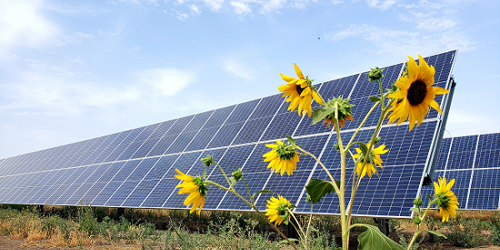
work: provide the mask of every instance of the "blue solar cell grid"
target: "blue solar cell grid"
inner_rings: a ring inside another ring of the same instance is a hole
[[[278,140],[285,140],[285,135],[291,135],[307,150],[320,157],[337,179],[340,175],[338,153],[335,149],[336,137],[331,129],[320,123],[312,125],[310,117],[297,115],[297,111],[288,111],[289,105],[280,93],[271,96],[121,132],[0,160],[0,203],[25,204],[89,205],[100,206],[186,209],[183,203],[186,196],[177,194],[180,181],[174,177],[176,168],[183,172],[194,176],[206,169],[208,178],[222,184],[227,184],[219,169],[214,166],[206,168],[199,159],[211,155],[219,162],[228,175],[240,167],[252,193],[264,189],[273,189],[275,194],[283,195],[297,205],[296,212],[309,212],[309,204],[305,202],[304,185],[312,178],[327,178],[324,172],[311,157],[302,156],[293,176],[271,173],[263,159],[262,155],[271,150],[264,145]],[[408,217],[411,203],[420,187],[439,121],[437,112],[431,112],[421,126],[408,133],[408,125],[384,125],[380,135],[390,151],[383,156],[384,169],[380,170],[380,177],[363,179],[353,207],[353,214],[396,217]],[[469,178],[470,186],[462,186],[474,200],[469,202],[469,207],[479,206],[485,202],[493,205],[499,191],[495,182],[480,181],[485,178],[497,178],[499,173],[480,169],[499,164],[498,150],[489,150],[498,145],[499,137],[489,136],[483,137],[451,139],[443,141],[443,147],[447,147],[452,153],[448,156],[444,150],[439,155],[436,173],[459,176],[461,172],[452,173],[448,165],[464,166],[470,174],[460,175]],[[340,96],[352,99],[355,122],[347,121],[341,133],[346,137],[353,134],[372,104],[367,97],[378,94],[378,84],[367,80],[365,72],[314,85],[326,100]],[[249,210],[248,206],[237,198],[223,190],[212,186],[207,195],[205,209]],[[427,62],[436,68],[435,86],[446,87],[453,67],[456,51],[450,51],[426,58]],[[338,203],[332,193],[313,208],[316,213],[339,214]],[[383,88],[388,88],[400,75],[405,64],[401,63],[384,68]],[[369,118],[356,138],[367,143],[378,120]],[[262,194],[257,197],[257,206],[263,210],[271,194]],[[248,191],[241,181],[235,187],[242,195]],[[352,160],[348,160],[348,172],[352,173],[354,168]],[[466,164],[475,164],[475,169],[469,169]],[[461,152],[452,154],[455,147]],[[319,106],[313,100],[313,109]],[[442,97],[435,99],[441,104]]]
[[[444,139],[440,154],[434,175],[434,182],[440,177],[446,177],[448,181],[455,179],[455,184],[452,189],[457,197],[459,204],[459,209],[476,210],[498,210],[500,205],[500,164],[500,132],[493,134],[486,134],[457,137],[453,137]],[[424,186],[422,189],[422,195],[434,195],[434,190],[433,186]],[[447,156],[444,152],[448,152]]]

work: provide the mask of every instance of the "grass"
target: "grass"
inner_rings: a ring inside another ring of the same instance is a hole
[[[254,213],[240,213],[223,211],[203,212],[201,216],[190,214],[185,210],[168,210],[126,209],[124,217],[116,218],[116,209],[111,208],[71,207],[47,207],[41,215],[34,206],[0,206],[0,234],[32,241],[43,241],[44,246],[109,246],[119,248],[125,247],[134,249],[290,249],[288,245],[280,243],[282,240],[263,219]],[[449,223],[441,223],[438,212],[431,212],[429,220],[425,222],[424,227],[444,233],[449,239],[426,236],[427,246],[434,243],[438,250],[442,244],[470,247],[486,244],[500,244],[500,213],[475,212],[463,211],[458,214],[457,219],[450,219]],[[340,230],[340,219],[334,216],[313,216],[313,229],[309,249],[336,249]],[[410,220],[390,220],[390,227],[396,241],[403,243],[408,239],[408,232],[416,229]],[[375,224],[371,218],[354,218],[353,223]],[[360,233],[364,228],[353,228],[353,235]],[[298,220],[306,221],[309,216],[301,215]],[[288,227],[282,225],[281,229],[287,234]]]

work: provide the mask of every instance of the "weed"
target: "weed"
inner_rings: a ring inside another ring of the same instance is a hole
[[[458,219],[450,219],[448,226],[449,231],[446,235],[448,239],[453,246],[469,248],[477,247],[482,245],[488,241],[486,237],[482,236],[481,231],[486,225],[482,223],[479,219],[473,218],[467,219],[462,217]]]
[[[491,228],[492,238],[492,243],[495,245],[500,246],[500,212],[496,212],[494,216],[491,217],[492,229]]]

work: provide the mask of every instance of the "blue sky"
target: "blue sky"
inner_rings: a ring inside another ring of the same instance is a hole
[[[278,73],[294,76],[293,63],[297,63],[305,73],[320,82],[365,71],[376,66],[382,67],[407,60],[407,56],[427,56],[453,49],[459,49],[453,73],[458,84],[448,120],[448,136],[500,132],[500,16],[500,0],[424,0],[420,1],[380,0],[175,0],[84,1],[1,0],[0,5],[0,159],[16,155],[96,137],[275,94],[278,86],[284,83]]]

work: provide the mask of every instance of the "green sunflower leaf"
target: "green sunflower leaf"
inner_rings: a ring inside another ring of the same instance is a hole
[[[291,145],[296,145],[295,141],[291,136],[287,135],[286,136],[287,140],[289,141]]]
[[[363,156],[366,156],[368,151],[368,148],[366,144],[362,142],[359,142],[360,149],[362,152]]]
[[[358,240],[359,244],[357,249],[364,250],[371,250],[375,249],[380,250],[404,250],[404,247],[403,247],[383,234],[377,227],[372,225],[363,224],[361,225],[369,229],[359,235]]]
[[[292,242],[299,242],[299,240],[294,238],[287,238]],[[286,240],[283,240],[278,243],[282,244],[285,244],[290,243]]]
[[[429,198],[430,202],[434,199],[428,194],[426,196]]]
[[[420,212],[418,208],[414,207],[410,208],[410,210],[416,213],[419,213]]]
[[[312,123],[313,125],[321,121],[328,115],[334,112],[335,111],[335,107],[319,107],[313,111],[313,115],[312,116],[313,118]]]
[[[305,187],[308,194],[310,195],[312,204],[318,203],[322,198],[324,196],[331,193],[334,189],[332,182],[324,180],[316,179],[311,179],[307,186]]]
[[[252,198],[255,198],[255,196],[261,193],[271,193],[274,191],[268,190],[261,190],[257,192],[252,195]]]
[[[370,96],[369,98],[372,103],[374,103],[381,100],[380,97],[376,96]]]
[[[447,237],[443,234],[439,232],[431,230],[425,230],[428,232],[433,234],[444,238],[447,239]]]
[[[229,177],[229,180],[233,186],[235,186],[237,182],[237,180],[233,177]]]

